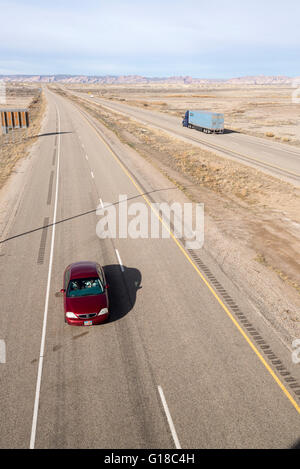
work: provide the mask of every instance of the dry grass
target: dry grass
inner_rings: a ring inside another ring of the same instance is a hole
[[[274,267],[268,263],[264,255],[260,253],[261,254],[258,254],[254,260],[262,265],[263,265],[273,272],[275,272],[279,277],[282,280],[291,286],[296,289],[296,290],[300,295],[300,284],[292,279],[278,268]],[[300,322],[299,318],[295,318],[294,321],[299,322]]]

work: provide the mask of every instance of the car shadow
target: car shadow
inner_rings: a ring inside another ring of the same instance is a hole
[[[136,301],[137,291],[143,287],[141,285],[142,277],[141,273],[138,269],[130,267],[122,266],[123,272],[119,264],[115,264],[113,265],[107,265],[103,267],[107,282],[109,286],[108,290],[110,314],[108,322],[113,322],[120,319],[130,312],[134,306]]]
[[[300,439],[298,439],[291,447],[290,449],[300,449]]]

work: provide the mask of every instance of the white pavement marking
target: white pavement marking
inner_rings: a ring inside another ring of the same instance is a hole
[[[44,315],[43,322],[42,335],[40,349],[40,354],[39,358],[37,379],[36,388],[34,407],[32,424],[30,444],[30,449],[34,449],[35,445],[36,433],[38,414],[40,394],[43,364],[45,345],[46,331],[49,300],[50,289],[53,260],[56,222],[57,216],[58,193],[59,179],[60,155],[60,146],[61,142],[60,129],[61,125],[59,109],[56,106],[59,124],[59,133],[57,157],[56,186],[53,219],[53,223],[51,243],[49,263],[48,274],[47,286],[45,300]]]
[[[124,272],[124,266],[123,266],[121,258],[118,250],[116,249],[115,249],[119,264],[120,264],[121,271]]]
[[[163,391],[160,385],[158,388],[159,393],[164,409],[167,419],[171,432],[174,442],[176,449],[181,449],[180,443],[178,438],[177,435],[173,421],[171,416],[169,410]]]
[[[100,197],[99,201],[100,200],[101,207],[103,210],[104,206],[102,199]]]
[[[88,155],[85,155],[86,160],[88,160]]]
[[[92,170],[91,173],[91,177],[94,178],[94,174]]]

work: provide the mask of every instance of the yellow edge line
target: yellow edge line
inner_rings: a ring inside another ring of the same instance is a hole
[[[281,381],[261,354],[234,317],[203,275],[196,265],[189,256],[183,247],[174,235],[168,226],[160,216],[158,212],[156,211],[140,186],[134,179],[120,160],[115,154],[96,128],[93,124],[91,124],[84,114],[80,111],[88,124],[93,129],[112,155],[124,172],[128,177],[154,213],[162,224],[170,234],[173,240],[190,263],[213,295],[237,328],[241,334],[250,346],[265,367],[300,415],[300,407]]]

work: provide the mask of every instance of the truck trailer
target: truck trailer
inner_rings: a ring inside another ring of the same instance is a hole
[[[206,111],[194,110],[192,111],[188,110],[185,114],[182,124],[185,128],[186,127],[199,130],[205,133],[224,133],[224,115],[220,113],[215,113]]]

